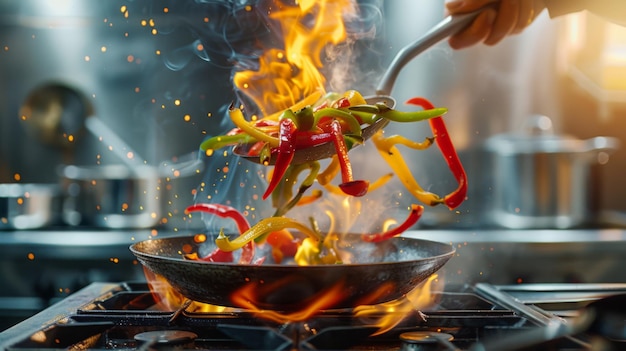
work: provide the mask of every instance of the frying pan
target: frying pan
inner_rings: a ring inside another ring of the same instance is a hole
[[[396,103],[394,99],[389,95],[402,68],[415,57],[424,51],[447,37],[456,33],[468,26],[485,8],[481,8],[475,11],[453,16],[448,16],[433,27],[421,37],[402,48],[395,56],[376,89],[376,95],[365,97],[367,103],[371,105],[382,103],[393,109]],[[332,157],[336,153],[332,141],[309,148],[299,149],[295,152],[292,164],[300,164]],[[379,130],[387,126],[389,120],[382,118],[373,123],[362,128],[362,134],[363,140],[367,140]],[[251,145],[241,144],[233,147],[233,153],[249,161],[259,163],[261,159],[257,156],[248,156],[247,151]]]
[[[377,243],[363,242],[358,234],[345,235],[341,243],[348,255],[353,255],[353,263],[343,264],[303,266],[267,263],[261,265],[247,264],[221,263],[187,260],[182,257],[182,247],[189,244],[193,251],[201,253],[211,251],[206,246],[213,243],[197,244],[193,236],[173,237],[143,241],[131,245],[130,250],[146,268],[163,277],[174,289],[191,300],[215,305],[245,308],[250,303],[258,309],[280,311],[298,311],[317,302],[326,292],[335,291],[337,298],[325,304],[322,309],[350,308],[355,306],[376,304],[400,298],[442,267],[452,256],[456,250],[450,245],[426,240],[398,237]],[[247,291],[244,304],[235,296],[243,291]]]

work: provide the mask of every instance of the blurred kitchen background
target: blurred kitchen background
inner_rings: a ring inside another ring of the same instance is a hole
[[[262,40],[269,29],[242,1],[166,1],[0,0],[0,229],[0,267],[5,285],[0,291],[0,309],[8,325],[91,282],[142,279],[142,270],[127,250],[129,243],[154,236],[192,232],[203,226],[184,217],[184,208],[193,202],[206,175],[205,159],[197,155],[198,145],[206,136],[226,132],[225,109],[236,96],[230,80],[235,55],[245,55],[252,35]],[[621,179],[626,163],[624,144],[626,131],[626,29],[584,12],[552,20],[544,12],[523,34],[510,37],[495,47],[479,46],[454,52],[443,42],[413,60],[402,71],[391,94],[401,103],[413,96],[423,96],[450,110],[445,120],[469,175],[469,199],[454,213],[444,208],[428,209],[414,235],[459,243],[459,258],[448,265],[457,273],[467,256],[475,261],[473,270],[456,274],[459,281],[488,279],[495,283],[526,281],[624,281],[619,255],[625,236],[621,230],[626,222],[626,190]],[[397,51],[443,19],[443,1],[360,1],[377,33],[358,46],[360,67],[366,67],[358,89],[373,94],[378,79]],[[456,184],[437,154],[423,153],[409,160],[420,183],[441,194]],[[419,138],[428,134],[427,126],[391,127],[392,131]],[[520,269],[516,258],[533,256],[538,268],[549,262],[553,270]],[[546,140],[566,149],[555,152],[541,149],[530,156],[524,147],[542,145]],[[554,136],[537,135],[551,124],[537,115],[550,117]],[[363,163],[362,170],[379,166]]]

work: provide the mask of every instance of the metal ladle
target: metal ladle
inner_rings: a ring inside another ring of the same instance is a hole
[[[390,95],[391,91],[401,69],[416,56],[437,43],[467,27],[485,8],[481,9],[461,15],[448,16],[432,28],[420,38],[402,48],[396,55],[384,75],[376,90],[376,95],[364,97],[368,104],[374,105],[378,103],[383,103],[393,109],[397,103]],[[329,142],[317,146],[297,150],[291,164],[299,164],[329,158],[333,156],[336,152],[333,143]],[[362,127],[362,139],[366,140],[373,136],[376,132],[386,127],[389,121],[383,118],[370,125]],[[240,144],[233,147],[233,153],[251,162],[259,163],[261,159],[257,156],[249,156],[247,152],[250,145]]]

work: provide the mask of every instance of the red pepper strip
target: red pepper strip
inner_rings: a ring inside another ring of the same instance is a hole
[[[274,171],[267,189],[263,195],[263,199],[266,199],[273,191],[279,183],[294,157],[295,153],[294,135],[296,130],[294,122],[289,119],[280,119],[279,140],[278,153],[274,167]]]
[[[344,97],[342,97],[334,102],[332,105],[332,107],[337,108],[341,108],[348,107],[350,106],[350,102],[348,98]]]
[[[186,208],[185,213],[188,213],[198,211],[213,214],[223,218],[229,218],[235,221],[240,234],[250,230],[250,225],[246,218],[238,211],[234,208],[226,205],[203,203],[197,203]],[[230,259],[226,252],[218,248],[210,254],[202,259],[212,261],[210,262],[233,262],[232,252],[230,252]],[[249,264],[253,258],[255,253],[254,243],[250,242],[242,248],[239,264]]]
[[[268,244],[272,246],[272,254],[275,263],[281,263],[284,257],[294,257],[297,251],[299,245],[298,241],[294,238],[288,230],[284,229],[283,230],[271,232],[266,239]]]
[[[298,132],[295,136],[295,140],[294,142],[297,149],[312,147],[330,142],[332,140],[332,136],[330,133],[326,133],[302,132]]]
[[[220,250],[222,249],[217,248],[212,252],[204,257],[199,258],[197,259],[202,261],[209,262],[233,262],[234,258],[233,252],[228,252]]]
[[[444,202],[448,208],[453,209],[457,207],[465,200],[467,191],[467,175],[450,138],[444,121],[442,117],[436,117],[429,120],[430,127],[435,137],[435,140],[445,160],[458,183],[457,189],[444,197]],[[434,109],[433,103],[424,98],[416,97],[407,101],[407,104],[412,104],[420,106],[425,109]]]
[[[391,229],[385,232],[374,234],[366,234],[362,236],[362,239],[367,242],[379,242],[391,238],[400,234],[407,230],[419,220],[424,210],[424,207],[420,205],[412,204],[410,213],[403,223],[398,226]]]
[[[275,126],[279,125],[278,124],[276,121],[264,119],[260,119],[262,120],[258,120],[255,124],[256,127]]]
[[[259,141],[255,143],[248,149],[247,154],[249,156],[258,156],[263,148],[265,144],[265,142]]]
[[[369,182],[364,180],[353,180],[352,170],[348,154],[348,148],[344,139],[339,121],[334,120],[331,124],[331,133],[333,136],[333,141],[341,170],[342,178],[342,182],[339,186],[345,194],[357,197],[363,196],[368,192]]]

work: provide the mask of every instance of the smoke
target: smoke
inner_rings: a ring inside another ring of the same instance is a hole
[[[360,3],[357,15],[347,19],[347,30],[349,34],[346,40],[338,45],[327,46],[325,50],[325,75],[329,81],[329,91],[345,91],[349,89],[356,89],[363,92],[373,92],[380,73],[378,60],[384,56],[383,52],[378,48],[382,46],[378,37],[379,29],[382,24],[383,14],[381,10],[381,4],[377,1]]]

